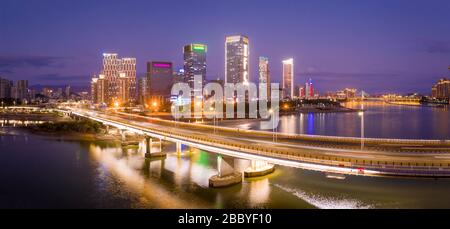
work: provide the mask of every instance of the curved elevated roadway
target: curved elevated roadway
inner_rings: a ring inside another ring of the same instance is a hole
[[[62,111],[123,129],[165,140],[176,142],[209,151],[251,160],[263,160],[275,164],[334,173],[374,176],[401,176],[424,177],[450,177],[450,140],[391,139],[369,138],[364,138],[364,148],[361,150],[361,138],[278,133],[275,138],[273,133],[268,131],[243,130],[238,128],[220,127],[195,123],[188,123],[118,112],[104,113],[89,110],[74,109]]]

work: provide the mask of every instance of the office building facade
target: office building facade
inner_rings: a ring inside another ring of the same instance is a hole
[[[225,43],[225,83],[248,83],[250,74],[249,71],[249,41],[248,37],[240,35],[234,36],[227,36]]]
[[[293,58],[289,58],[282,61],[282,87],[283,91],[282,96],[283,99],[293,99],[294,97],[294,62]]]
[[[205,85],[207,65],[206,60],[207,46],[203,44],[190,44],[184,46],[183,51],[184,66],[185,82],[188,83],[191,88],[194,88],[194,75],[201,75],[201,82],[196,82]]]
[[[172,62],[154,61],[147,63],[147,80],[149,84],[150,98],[153,101],[157,101],[161,103],[166,103],[170,101],[171,93],[171,89],[174,83],[173,66]]]
[[[136,102],[136,58],[118,58],[118,54],[114,53],[103,53],[103,66],[99,77],[92,77],[91,87],[96,86],[101,88],[91,88],[91,94],[94,90],[98,93],[105,93],[100,96],[92,94],[92,98],[98,98],[92,101],[95,103],[105,103],[109,105],[117,104],[124,105],[130,105]]]
[[[4,99],[11,98],[11,93],[12,81],[8,80],[9,79],[1,78],[0,76],[0,99]]]
[[[450,99],[450,79],[445,78],[441,78],[436,84],[432,86],[432,97],[439,99]]]
[[[269,61],[267,57],[259,57],[259,82],[260,84],[263,83],[267,85],[266,92],[267,100],[270,100],[270,82],[271,84],[270,76],[269,65]]]

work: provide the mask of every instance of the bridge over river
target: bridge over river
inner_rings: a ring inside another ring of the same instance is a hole
[[[231,161],[225,158],[234,157],[252,160],[256,174],[265,174],[264,169],[274,170],[269,165],[281,165],[325,172],[335,174],[345,174],[371,176],[398,176],[421,177],[450,177],[450,140],[393,139],[363,138],[276,133],[268,131],[245,130],[236,128],[221,127],[197,123],[188,123],[162,119],[120,112],[103,112],[71,108],[58,110],[74,117],[80,117],[100,122],[107,126],[115,127],[123,132],[130,131],[147,137],[147,143],[158,141],[169,141],[177,144],[177,151],[184,145],[216,153],[224,157],[219,157],[219,177],[225,177],[231,174],[233,165]],[[152,157],[152,152],[147,152],[148,157]]]

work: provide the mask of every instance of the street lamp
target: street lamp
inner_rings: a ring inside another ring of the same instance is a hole
[[[215,134],[216,130],[215,132],[216,119],[215,108],[211,107],[210,106],[210,111],[214,111],[213,116],[213,127],[214,125],[213,130]]]
[[[174,124],[176,127],[177,122],[176,124],[177,120],[177,110],[175,105],[172,105],[171,107],[172,111],[175,111],[175,120]]]
[[[273,116],[274,112],[274,110],[272,109],[270,109],[269,112],[271,114],[272,124],[273,140],[273,142],[276,142],[277,138],[277,128],[275,126],[275,117]]]
[[[363,150],[364,146],[364,111],[359,111],[358,114],[358,116],[362,117],[361,118],[361,150]]]

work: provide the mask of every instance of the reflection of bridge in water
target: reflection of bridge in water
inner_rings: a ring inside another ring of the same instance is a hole
[[[450,177],[450,140],[381,139],[369,138],[363,138],[275,133],[265,131],[245,130],[234,128],[212,126],[194,123],[188,123],[172,121],[125,113],[99,113],[92,110],[59,110],[74,117],[87,118],[104,124],[119,129],[123,137],[127,131],[145,136],[147,140],[147,157],[163,156],[164,152],[155,149],[150,146],[166,141],[176,143],[177,152],[181,152],[181,145],[218,153],[218,167],[217,184],[237,183],[241,181],[241,174],[235,174],[233,167],[233,157],[252,160],[247,176],[265,175],[273,170],[272,164],[287,166],[326,172],[357,175],[376,176],[409,176],[432,177]],[[362,140],[365,148],[360,149]]]

